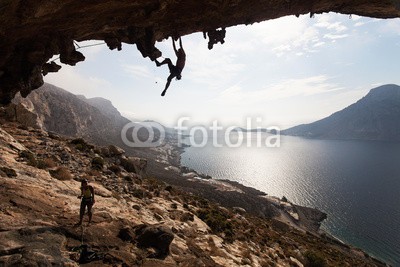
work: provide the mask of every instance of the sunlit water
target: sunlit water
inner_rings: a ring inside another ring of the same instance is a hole
[[[221,148],[213,147],[211,139],[204,148],[188,147],[182,156],[181,163],[202,173],[208,174],[218,179],[227,179],[239,182],[278,197],[286,196],[290,201],[298,204],[317,208],[327,213],[329,218],[323,223],[323,229],[340,239],[363,249],[371,255],[381,259],[395,266],[400,266],[400,143],[364,141],[344,141],[312,140],[295,137],[282,136],[280,148],[262,147],[258,149],[255,145],[256,134],[252,133],[252,145],[249,149],[245,143],[237,148],[230,148],[225,145]]]

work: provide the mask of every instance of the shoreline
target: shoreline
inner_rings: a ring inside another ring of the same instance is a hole
[[[170,227],[177,241],[173,245],[168,262],[181,262],[181,255],[191,255],[195,259],[200,257],[206,260],[202,263],[219,263],[223,266],[241,266],[245,265],[260,266],[273,266],[267,263],[277,263],[281,266],[300,266],[312,254],[341,266],[345,263],[352,263],[351,266],[361,266],[365,262],[369,266],[386,266],[381,263],[375,262],[360,250],[338,244],[309,231],[289,226],[280,216],[293,220],[281,205],[281,200],[277,198],[267,199],[268,195],[258,190],[234,182],[183,176],[180,169],[171,165],[163,160],[174,157],[178,151],[169,143],[160,156],[159,149],[150,149],[146,151],[148,157],[147,172],[139,175],[134,170],[117,175],[109,171],[109,166],[114,166],[117,155],[110,157],[104,152],[107,169],[102,168],[101,173],[93,174],[90,178],[95,185],[98,196],[96,207],[102,207],[102,211],[97,210],[94,219],[99,225],[94,224],[96,231],[85,241],[103,251],[109,251],[109,245],[114,245],[117,251],[128,252],[122,255],[131,255],[133,246],[126,246],[126,240],[121,238],[118,233],[122,227],[139,225],[143,223]],[[51,173],[15,159],[18,154],[8,145],[13,143],[11,138],[1,147],[6,153],[6,165],[17,171],[17,178],[8,176],[2,180],[7,186],[2,187],[4,203],[11,203],[9,211],[5,210],[3,214],[12,227],[7,229],[7,233],[14,233],[15,218],[20,219],[20,229],[27,224],[27,218],[38,225],[49,224],[65,226],[65,222],[75,218],[79,205],[67,210],[61,208],[72,199],[74,203],[78,204],[74,191],[63,182],[51,176]],[[72,145],[70,140],[34,131],[30,134],[26,134],[27,130],[16,127],[6,128],[35,154],[41,157],[44,149],[53,155],[58,155],[60,146],[74,155],[65,163],[75,177],[80,177],[88,171],[93,158],[97,157],[96,151],[101,151],[101,146],[84,152]],[[63,249],[68,250],[80,240],[78,235],[67,235],[62,230],[59,237],[66,236],[69,246]],[[17,195],[7,188],[19,188],[15,180],[24,181],[25,186],[19,189],[36,192],[27,199],[25,193],[16,189]],[[49,181],[59,190],[53,190],[57,197],[47,198]],[[222,228],[217,228],[204,214],[212,215]],[[72,179],[68,182],[79,190],[79,180]],[[46,253],[58,251],[44,243]],[[303,207],[289,206],[300,214]],[[223,253],[214,254],[216,248],[222,249]],[[44,212],[42,208],[38,209],[38,204],[51,212]],[[179,252],[177,244],[185,244]],[[261,265],[259,259],[269,259]],[[139,250],[134,250],[134,254],[142,255]],[[14,217],[17,211],[23,217]],[[25,237],[21,242],[28,244]],[[43,190],[33,190],[29,188],[39,188]],[[59,200],[59,204],[54,204],[54,200]],[[250,257],[248,261],[244,262],[245,257]],[[30,140],[25,136],[34,136]],[[252,251],[246,251],[250,246]],[[248,206],[240,208],[242,204]],[[7,237],[12,240],[12,236]]]
[[[277,197],[268,195],[269,194],[252,187],[246,186],[238,182],[225,179],[216,179],[207,174],[200,173],[195,170],[182,165],[181,162],[181,157],[185,150],[189,146],[179,146],[172,137],[168,142],[168,150],[165,154],[169,155],[167,162],[170,166],[165,168],[175,170],[179,169],[181,176],[187,180],[200,184],[206,185],[210,187],[215,191],[221,193],[225,192],[228,199],[235,197],[231,203],[223,201],[220,204],[225,207],[236,208],[243,208],[248,212],[258,216],[269,218],[280,221],[288,226],[303,231],[309,231],[319,236],[321,222],[327,218],[327,214],[317,209],[301,206]],[[246,198],[251,198],[255,206],[261,207],[261,211],[253,208],[243,201],[237,201],[242,197]],[[238,204],[235,206],[231,205],[232,202]]]
[[[283,201],[276,196],[272,196],[267,193],[252,187],[246,186],[238,182],[225,179],[216,179],[208,174],[204,174],[181,164],[181,157],[187,147],[188,146],[180,147],[173,146],[174,149],[179,158],[179,168],[183,175],[190,173],[194,174],[198,177],[191,177],[201,181],[213,181],[211,182],[220,186],[217,187],[224,187],[224,183],[227,183],[233,186],[238,192],[243,191],[239,189],[245,188],[245,192],[266,198],[270,201],[273,199],[275,201],[275,205],[281,207],[279,208],[286,206],[287,211],[284,208],[285,216],[276,216],[272,219],[278,219],[279,222],[287,225],[288,229],[292,228],[309,233],[323,239],[328,240],[336,245],[344,247],[369,256],[379,264],[383,264],[387,266],[391,266],[383,260],[378,257],[380,256],[372,256],[362,249],[344,241],[329,232],[325,229],[321,229],[322,222],[326,220],[328,215],[324,212],[315,208],[312,208],[298,205],[289,201]],[[296,212],[291,212],[293,208]]]

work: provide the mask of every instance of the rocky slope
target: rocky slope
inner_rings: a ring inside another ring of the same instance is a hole
[[[110,101],[102,98],[94,98],[88,99],[83,96],[77,96],[63,89],[50,84],[46,84],[30,94],[27,98],[22,98],[19,94],[13,99],[13,103],[0,110],[0,116],[6,120],[17,122],[25,126],[36,128],[72,137],[79,137],[84,138],[98,145],[113,144],[121,147],[130,155],[155,159],[161,162],[179,161],[179,150],[173,149],[176,142],[175,133],[167,128],[165,128],[165,139],[160,147],[152,148],[133,148],[125,144],[121,137],[122,128],[131,121],[122,116],[118,110],[114,107]],[[138,135],[141,140],[147,140],[149,134],[145,131],[139,131]],[[126,134],[128,140],[134,127],[130,127]],[[157,124],[163,128],[164,126]]]
[[[155,46],[155,42],[171,36],[176,37],[195,32],[205,32],[208,37],[210,49],[215,43],[223,42],[226,27],[242,24],[249,24],[288,15],[310,14],[334,11],[340,13],[385,18],[400,17],[399,2],[390,0],[362,0],[354,1],[336,0],[332,1],[324,0],[303,1],[297,0],[274,0],[270,1],[252,0],[219,1],[215,0],[203,1],[191,0],[183,1],[161,0],[80,1],[76,0],[55,1],[33,0],[0,1],[0,103],[7,104],[19,90],[24,98],[31,90],[40,87],[43,83],[43,74],[58,71],[61,66],[54,63],[47,63],[53,55],[60,54],[61,63],[73,65],[85,59],[84,55],[75,49],[74,40],[80,41],[93,39],[105,41],[110,49],[122,49],[122,43],[135,44],[144,57],[148,57],[153,60],[162,54]]]
[[[0,133],[0,266],[78,266],[78,262],[93,266],[377,266],[384,266],[359,250],[341,244],[327,236],[305,231],[277,219],[267,219],[252,215],[241,208],[231,209],[224,208],[210,201],[168,185],[153,177],[149,177],[149,167],[144,159],[126,157],[121,149],[113,146],[105,147],[92,146],[81,139],[72,140],[40,130],[13,123],[2,123]],[[74,227],[78,219],[79,201],[76,197],[79,193],[79,181],[83,178],[88,178],[96,193],[93,222],[90,226]],[[241,190],[240,186],[224,184],[230,190]],[[277,207],[291,205],[276,199]]]
[[[114,122],[116,126],[119,125],[124,125],[130,121],[130,120],[122,116],[118,109],[114,107],[111,101],[100,97],[88,98],[82,95],[77,95],[77,97],[90,105],[96,108],[104,115],[109,118]]]
[[[31,93],[27,98],[17,97],[13,100],[14,103],[2,109],[4,114],[4,118],[10,121],[19,123],[25,127],[31,127],[75,138],[84,138],[98,145],[116,145],[124,149],[127,155],[145,157],[150,164],[149,173],[168,183],[218,202],[230,207],[240,206],[253,214],[263,217],[271,218],[280,214],[280,210],[276,208],[280,203],[268,198],[262,200],[266,193],[228,181],[217,181],[210,179],[194,179],[203,175],[182,167],[185,179],[182,179],[179,159],[182,148],[177,146],[177,140],[174,129],[166,130],[166,140],[161,146],[152,148],[132,148],[121,142],[120,133],[123,126],[130,121],[122,117],[119,111],[112,105],[110,101],[102,98],[96,98],[88,99],[82,96],[76,96],[60,88],[47,84],[41,88]],[[318,231],[319,223],[326,218],[326,214],[319,211],[314,210],[316,220],[304,218],[296,223],[309,230]],[[298,210],[307,208],[298,206]],[[168,169],[170,175],[165,174]]]
[[[120,133],[122,128],[129,120],[120,116],[119,112],[115,113],[111,113],[110,109],[100,109],[90,103],[90,100],[80,98],[69,92],[50,84],[46,84],[39,89],[31,93],[27,98],[22,98],[19,94],[13,101],[14,105],[10,105],[7,110],[8,115],[10,120],[15,120],[24,125],[58,133],[66,136],[81,137],[100,144],[113,143],[120,145],[121,143]],[[30,116],[25,115],[30,113]]]
[[[344,139],[371,140],[400,141],[400,123],[398,118],[400,117],[400,86],[389,84],[372,89],[367,95],[355,103],[344,109],[335,113],[328,117],[318,121],[308,124],[301,125],[282,131],[283,134],[308,137],[312,138],[331,139]]]

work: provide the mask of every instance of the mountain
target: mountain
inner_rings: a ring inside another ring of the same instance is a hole
[[[88,98],[82,95],[76,95],[77,97],[85,102],[90,105],[98,109],[101,113],[114,121],[121,121],[125,124],[128,120],[127,118],[123,117],[116,107],[114,107],[111,101],[100,97]]]
[[[287,135],[302,136],[311,138],[330,139],[342,139],[346,140],[350,139],[365,140],[400,141],[400,86],[392,84],[388,84],[373,89],[364,97],[355,103],[342,110],[335,113],[328,117],[309,124],[305,124],[296,126],[283,131],[281,133]]]
[[[54,132],[68,136],[84,138],[98,144],[107,144],[111,143],[119,145],[122,143],[120,136],[121,130],[124,125],[130,121],[122,116],[115,107],[113,107],[110,101],[101,98],[87,99],[82,96],[79,97],[58,87],[46,83],[45,85],[31,93],[27,98],[23,98],[18,94],[13,101],[14,105],[9,108],[10,110],[15,109],[15,119],[21,123],[48,131]]]
[[[66,136],[83,138],[97,145],[115,145],[125,150],[128,155],[149,158],[162,162],[166,162],[170,160],[179,159],[179,149],[175,149],[173,145],[177,140],[175,130],[167,128],[159,123],[152,121],[158,128],[154,128],[154,136],[153,140],[156,144],[161,133],[159,132],[161,128],[165,134],[165,138],[161,144],[162,148],[147,149],[149,148],[132,147],[130,144],[125,144],[121,137],[122,129],[132,121],[124,117],[121,114],[112,104],[109,100],[99,97],[91,98],[87,98],[81,95],[75,95],[63,89],[50,84],[45,84],[40,88],[30,93],[28,97],[24,98],[18,94],[13,100],[13,103],[0,110],[0,118],[10,121],[17,122],[25,126],[52,132]],[[143,129],[139,129],[136,133],[139,140],[142,141],[148,140],[149,134],[147,130]],[[126,140],[132,141],[132,131],[137,125],[130,124],[126,132]]]

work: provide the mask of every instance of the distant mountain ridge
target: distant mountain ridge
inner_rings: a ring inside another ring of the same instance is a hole
[[[157,149],[133,147],[124,141],[121,136],[123,128],[127,125],[129,126],[125,134],[126,139],[131,142],[133,130],[139,124],[130,124],[132,121],[122,116],[118,109],[114,107],[111,101],[100,97],[88,98],[82,95],[76,95],[56,86],[46,83],[41,87],[33,91],[25,99],[18,94],[13,100],[13,103],[9,105],[4,109],[0,109],[0,120],[15,121],[25,126],[36,128],[76,138],[78,137],[86,139],[94,144],[104,146],[112,144],[124,149],[127,155],[154,159],[160,157],[165,161],[165,153],[163,149]],[[171,128],[167,128],[161,124],[155,122],[159,127],[154,129],[154,136],[153,141],[157,139],[160,135],[160,126],[165,134],[165,138],[160,145],[165,146],[169,146],[177,140],[176,131]],[[142,142],[149,139],[148,131],[138,128],[137,136]],[[166,155],[173,160],[175,151],[171,154]]]
[[[114,107],[111,101],[107,99],[105,99],[101,97],[87,98],[83,95],[76,95],[77,97],[92,106],[96,108],[104,115],[113,120],[120,120],[122,116],[123,117],[116,107]],[[124,119],[128,120],[127,118]]]
[[[338,139],[351,140],[349,139],[364,140],[400,141],[400,86],[393,84],[387,84],[373,89],[364,97],[355,103],[325,118],[309,124],[304,124],[293,127],[283,131],[282,134],[289,135],[323,139]]]
[[[68,136],[85,138],[97,144],[107,144],[111,143],[123,146],[120,135],[122,127],[131,121],[121,115],[117,109],[112,105],[111,101],[99,97],[88,99],[83,96],[77,96],[65,90],[50,84],[44,84],[42,87],[32,92],[26,99],[18,95],[13,101],[16,106],[16,112],[17,117],[30,111],[29,121],[36,117],[34,124],[40,128]],[[21,122],[21,118],[16,119]]]

